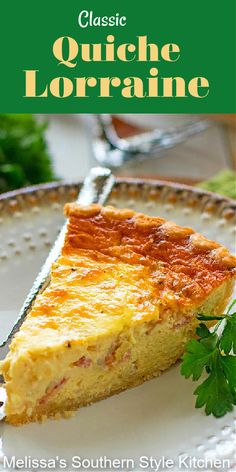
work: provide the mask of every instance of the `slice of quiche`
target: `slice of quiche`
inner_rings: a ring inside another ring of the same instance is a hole
[[[194,336],[198,313],[218,314],[223,311],[231,294],[236,270],[236,260],[225,248],[193,231],[162,219],[146,216],[127,209],[123,210],[95,205],[86,208],[73,204],[67,204],[65,211],[69,219],[68,231],[61,256],[52,268],[50,285],[38,298],[20,330],[13,339],[9,353],[1,365],[1,371],[5,378],[7,394],[6,414],[8,422],[16,425],[68,412],[139,384],[159,374],[173,364],[182,355],[186,341]]]

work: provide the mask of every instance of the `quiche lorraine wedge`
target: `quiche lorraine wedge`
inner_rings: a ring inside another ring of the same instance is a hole
[[[9,423],[16,425],[68,412],[119,392],[160,374],[179,359],[183,352],[186,341],[193,337],[198,323],[197,314],[204,313],[215,315],[223,311],[231,294],[236,270],[236,260],[225,248],[193,231],[162,219],[146,216],[127,209],[123,210],[95,205],[81,207],[76,204],[66,204],[65,212],[69,219],[67,234],[61,256],[52,267],[50,284],[37,299],[21,328],[12,341],[9,354],[1,364],[1,371],[4,377],[7,394],[6,417]]]

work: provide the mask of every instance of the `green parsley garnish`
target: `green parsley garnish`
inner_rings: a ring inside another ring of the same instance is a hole
[[[194,393],[197,397],[196,402],[196,408],[200,408],[205,406],[205,411],[207,415],[213,414],[216,417],[222,417],[228,412],[232,411],[234,405],[236,405],[236,312],[231,313],[232,308],[236,303],[236,298],[231,304],[226,314],[214,317],[199,315],[198,320],[203,321],[216,320],[217,323],[213,330],[209,330],[205,323],[201,323],[195,332],[199,338],[190,340],[186,345],[186,351],[182,358],[181,373],[185,378],[191,377],[195,381],[199,380],[204,373],[208,377],[195,389]]]
[[[25,114],[21,114],[17,115],[13,114],[0,114],[0,193],[8,191],[32,184],[51,181],[55,179],[52,165],[45,138],[46,124],[38,122],[33,115]]]

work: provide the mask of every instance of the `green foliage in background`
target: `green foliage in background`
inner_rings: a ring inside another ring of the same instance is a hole
[[[22,187],[30,184],[34,184],[51,181],[55,178],[52,167],[50,158],[48,153],[44,134],[46,127],[45,123],[38,123],[32,115],[26,114],[0,114],[0,193]]]
[[[208,181],[198,184],[198,186],[206,190],[227,196],[228,197],[234,199],[236,199],[236,173],[229,170],[223,170]]]

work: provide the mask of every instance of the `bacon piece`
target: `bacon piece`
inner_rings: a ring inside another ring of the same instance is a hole
[[[131,358],[131,351],[129,350],[125,352],[123,356],[123,359],[121,359],[125,362],[129,361]]]
[[[90,367],[92,363],[92,359],[88,357],[84,356],[81,357],[81,358],[73,363],[73,366],[86,368]]]
[[[152,334],[151,333],[156,326],[160,320],[153,320],[147,323],[147,325],[146,335]]]
[[[105,364],[107,367],[111,367],[114,363],[115,361],[115,351],[114,353],[108,354],[105,359]]]
[[[56,383],[55,382],[51,383],[47,389],[45,394],[39,401],[40,404],[44,404],[49,400],[51,396],[55,393],[65,384],[66,380],[65,378],[62,378],[60,382]]]

